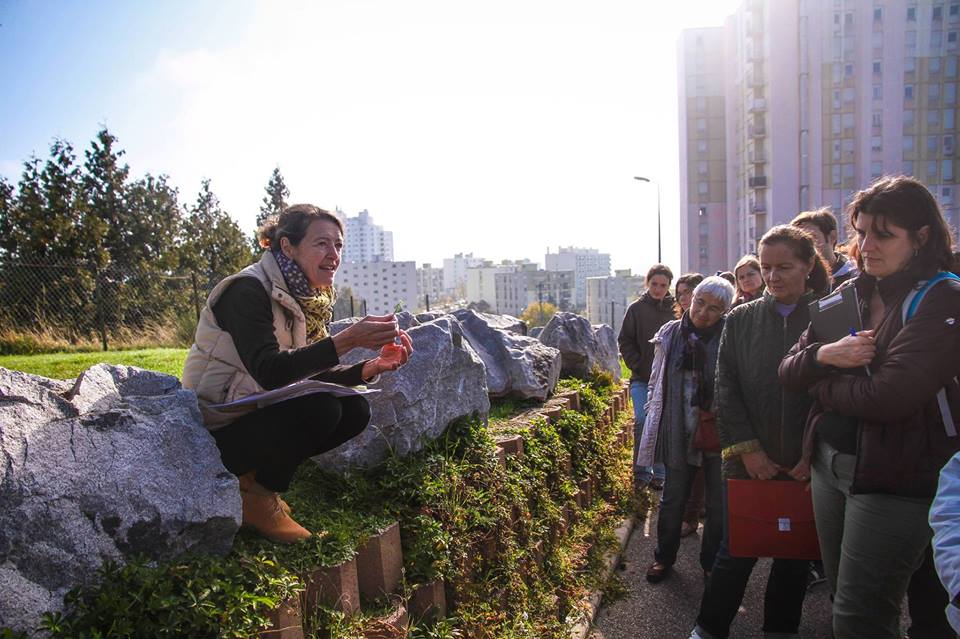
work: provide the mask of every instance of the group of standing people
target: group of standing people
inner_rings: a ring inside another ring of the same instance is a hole
[[[886,177],[855,195],[847,210],[851,239],[846,251],[836,250],[839,233],[836,217],[827,209],[801,213],[789,225],[775,226],[760,239],[757,254],[742,257],[731,272],[705,278],[695,274],[678,277],[675,300],[669,293],[673,273],[659,263],[648,271],[646,293],[628,308],[618,339],[623,357],[630,370],[636,423],[634,469],[637,486],[662,490],[654,559],[645,576],[655,584],[671,575],[682,535],[696,529],[698,514],[705,512],[699,559],[706,585],[692,638],[727,638],[757,558],[731,555],[726,480],[810,482],[823,570],[832,595],[834,636],[838,639],[900,637],[901,603],[909,591],[911,639],[957,637],[944,611],[957,592],[945,590],[936,577],[928,518],[941,469],[960,448],[954,416],[960,417],[960,282],[946,274],[955,267],[951,231],[929,190],[911,177]],[[812,565],[807,559],[774,558],[764,598],[764,633],[776,637],[796,637]],[[863,329],[828,343],[811,328],[809,305],[841,286],[855,288]],[[960,568],[960,531],[944,547],[959,549],[948,557]],[[948,555],[936,556],[946,584]],[[951,524],[960,530],[960,507]]]

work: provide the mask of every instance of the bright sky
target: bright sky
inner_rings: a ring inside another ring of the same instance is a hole
[[[0,0],[0,173],[16,183],[23,162],[32,152],[45,159],[54,136],[72,141],[80,156],[103,123],[118,137],[134,175],[167,173],[179,188],[181,203],[194,201],[201,179],[208,176],[224,207],[249,233],[272,169],[278,164],[291,190],[291,201],[341,208],[351,215],[368,208],[375,222],[394,232],[395,259],[437,264],[459,251],[493,260],[529,258],[542,264],[547,247],[577,245],[611,253],[614,267],[643,272],[656,258],[656,187],[631,179],[638,174],[661,182],[664,260],[679,268],[677,88],[676,46],[681,28],[721,24],[741,0],[686,0],[681,2],[532,0],[332,0],[295,2],[271,0],[166,0],[159,2],[84,0]]]

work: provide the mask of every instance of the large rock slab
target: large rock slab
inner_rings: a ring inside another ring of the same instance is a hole
[[[43,611],[61,611],[66,590],[90,582],[105,559],[121,562],[136,553],[161,561],[187,552],[228,553],[242,516],[236,478],[223,468],[214,440],[203,427],[194,392],[181,389],[175,377],[140,369],[99,364],[86,371],[72,384],[0,368],[0,450],[3,454],[0,490],[0,625],[33,632]]]
[[[620,375],[619,354],[615,335],[611,327],[605,324],[592,326],[586,318],[570,312],[557,312],[543,329],[539,336],[540,341],[559,350],[562,358],[562,374],[580,377],[587,377],[594,365],[610,373],[619,381]]]
[[[370,467],[382,461],[392,449],[401,456],[418,450],[428,441],[438,438],[455,419],[473,414],[487,415],[490,406],[483,362],[465,337],[460,323],[450,315],[413,327],[408,331],[415,351],[408,363],[396,371],[383,374],[378,382],[370,386],[382,392],[368,396],[371,406],[371,423],[361,434],[337,448],[314,458],[317,463],[329,470],[342,471],[352,467]],[[342,363],[350,364],[374,357],[377,353],[364,349],[354,349],[341,358]],[[330,325],[332,335],[344,327]]]
[[[553,391],[561,373],[561,358],[558,349],[547,346],[538,340],[516,332],[521,327],[525,328],[525,324],[516,318],[479,313],[472,310],[460,310],[453,314],[460,320],[466,336],[483,361],[486,368],[488,392],[493,397],[513,396],[544,401]]]

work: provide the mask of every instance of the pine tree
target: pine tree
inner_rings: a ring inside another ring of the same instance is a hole
[[[82,178],[71,143],[56,138],[50,148],[50,157],[46,163],[40,177],[46,212],[43,223],[50,256],[64,261],[74,261],[82,257],[80,242],[82,222],[84,214],[84,204],[82,192]]]
[[[100,131],[85,154],[86,159],[85,166],[86,174],[83,181],[88,211],[85,221],[88,256],[102,266],[107,259],[122,268],[128,267],[132,261],[132,247],[129,238],[131,215],[126,202],[127,179],[129,174],[129,167],[119,161],[125,151],[114,149],[117,139],[105,128]]]
[[[40,159],[32,155],[24,164],[16,195],[12,202],[7,218],[9,228],[2,238],[4,248],[13,257],[30,260],[46,258],[48,236],[43,226],[46,204],[44,200],[41,179]]]
[[[254,254],[258,254],[262,249],[259,244],[259,239],[258,235],[260,227],[268,217],[280,214],[288,205],[288,199],[290,194],[279,168],[275,167],[265,189],[266,194],[263,199],[257,216],[251,244]]]
[[[225,212],[221,209],[219,201],[211,189],[209,179],[205,179],[202,183],[195,205],[189,209],[184,225],[184,236],[181,255],[181,266],[196,273],[204,290],[209,290],[220,280],[249,264],[253,259],[246,239],[237,223]]]
[[[13,208],[13,186],[2,176],[0,176],[0,258],[7,256],[8,249],[4,239],[10,235],[12,228],[11,216]]]
[[[288,205],[287,201],[290,195],[289,189],[286,185],[281,173],[279,167],[275,167],[265,189],[266,194],[262,200],[259,213],[256,219],[256,223],[257,229],[271,215],[279,214]]]

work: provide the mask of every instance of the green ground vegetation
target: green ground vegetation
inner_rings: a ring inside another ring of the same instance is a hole
[[[188,349],[164,348],[153,348],[136,350],[41,354],[33,355],[8,355],[0,356],[0,367],[21,371],[55,379],[73,379],[81,372],[98,363],[135,366],[162,372],[179,377],[181,376]]]
[[[251,636],[251,629],[264,627],[269,610],[303,590],[303,571],[316,566],[333,565],[351,557],[365,538],[393,520],[400,523],[405,566],[403,592],[409,594],[414,586],[442,577],[448,593],[448,618],[435,621],[414,620],[411,638],[552,639],[569,636],[569,623],[579,615],[579,604],[589,590],[601,588],[601,557],[616,543],[613,531],[626,514],[638,508],[631,487],[628,449],[617,439],[622,423],[612,424],[604,412],[615,389],[610,378],[596,375],[592,381],[562,380],[559,388],[580,390],[582,412],[566,411],[553,424],[537,417],[525,434],[525,454],[499,464],[489,429],[478,417],[461,420],[421,451],[404,457],[392,456],[376,468],[343,476],[330,474],[309,462],[301,467],[286,497],[298,520],[316,533],[308,542],[280,547],[242,530],[231,553],[225,558],[185,558],[169,563],[130,562],[124,567],[104,566],[99,586],[71,592],[65,614],[47,617],[44,624],[49,637],[191,636],[196,637]],[[321,607],[305,614],[307,637],[359,637],[389,601],[364,602],[364,613],[348,618],[338,611]],[[577,481],[592,478],[593,501],[580,508],[576,503]]]

